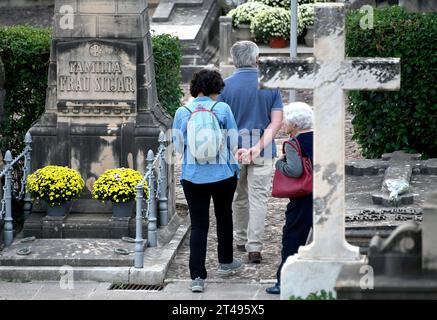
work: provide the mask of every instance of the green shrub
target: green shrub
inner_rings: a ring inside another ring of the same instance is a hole
[[[392,92],[350,92],[349,97],[350,104],[349,109],[354,116],[352,123],[355,131],[354,138],[361,144],[364,157],[379,157],[383,153],[398,150],[421,153],[426,157],[437,157],[437,52],[435,46],[435,42],[437,38],[437,13],[409,13],[397,6],[383,9],[374,10],[374,28],[363,30],[359,23],[363,15],[357,11],[349,13],[347,21],[347,56],[380,57],[397,57],[401,59],[401,90]]]
[[[16,156],[23,146],[24,134],[31,126],[34,121],[40,116],[44,109],[45,105],[45,100],[50,51],[50,46],[51,30],[24,26],[18,26],[16,27],[0,27],[0,52],[5,66],[6,84],[5,82],[6,98],[4,108],[4,117],[0,126],[0,148],[3,152],[7,149],[11,149]]]
[[[22,150],[23,146],[24,135],[31,126],[44,112],[51,39],[51,30],[26,26],[15,26],[13,27],[0,27],[0,53],[5,66],[6,78],[5,88],[6,92],[5,113],[0,126],[0,149],[3,153],[9,149],[16,155]],[[172,117],[175,111],[180,105],[180,100],[183,95],[180,85],[181,81],[180,69],[181,61],[181,46],[178,39],[169,35],[152,36],[158,97],[162,106]]]
[[[153,51],[155,63],[156,81],[159,101],[164,108],[172,117],[181,105],[180,99],[183,97],[183,92],[180,86],[182,80],[180,70],[182,59],[182,48],[178,38],[167,34],[161,35],[152,35],[152,41]]]

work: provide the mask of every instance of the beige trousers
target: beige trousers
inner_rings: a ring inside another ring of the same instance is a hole
[[[273,164],[273,159],[258,158],[257,164],[241,165],[240,179],[237,186],[233,204],[234,234],[234,239],[238,245],[245,245],[247,252],[261,252],[263,245],[262,241],[263,239],[268,200],[271,193],[271,187]]]

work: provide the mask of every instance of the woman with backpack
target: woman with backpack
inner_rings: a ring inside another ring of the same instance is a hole
[[[286,133],[290,135],[290,139],[284,143],[285,154],[276,162],[276,169],[283,175],[287,177],[298,178],[305,174],[303,166],[303,158],[309,158],[311,167],[313,160],[313,132],[312,128],[313,120],[313,112],[310,106],[302,102],[295,102],[284,106],[284,128]],[[282,241],[281,262],[277,271],[277,281],[275,285],[266,289],[266,292],[270,294],[280,294],[281,269],[288,257],[297,253],[300,246],[305,245],[313,223],[313,197],[312,190],[309,190],[311,193],[291,198],[285,213],[286,219],[283,229]]]
[[[181,178],[181,182],[188,205],[191,221],[190,255],[189,264],[191,279],[191,292],[203,292],[207,273],[205,265],[209,224],[209,210],[211,197],[214,204],[214,210],[217,222],[218,256],[219,264],[217,274],[226,275],[241,267],[241,261],[233,258],[233,234],[232,203],[239,176],[239,166],[234,156],[238,146],[238,129],[229,105],[223,102],[216,102],[217,97],[224,87],[224,82],[219,72],[211,69],[203,69],[194,74],[190,86],[190,93],[195,99],[190,103],[178,109],[175,115],[173,126],[173,140],[176,151],[183,155]]]

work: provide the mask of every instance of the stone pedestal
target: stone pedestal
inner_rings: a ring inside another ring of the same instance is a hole
[[[144,172],[145,154],[148,149],[157,149],[159,132],[170,127],[172,119],[165,114],[158,103],[146,0],[113,0],[109,1],[95,0],[57,0],[55,6],[54,36],[52,43],[46,105],[45,113],[31,129],[31,133],[34,140],[32,171],[49,164],[69,166],[79,171],[85,181],[86,186],[81,199],[74,205],[80,207],[82,213],[93,212],[94,202],[82,202],[90,197],[94,181],[107,169],[121,167],[130,167]],[[65,13],[64,5],[73,10]],[[73,207],[72,212],[79,211]]]
[[[316,260],[318,259],[307,260],[299,259],[298,255],[293,256],[288,258],[282,269],[281,276],[281,283],[286,285],[281,285],[281,300],[287,300],[293,296],[296,298],[305,298],[312,293],[319,293],[324,289],[327,293],[332,292],[333,296],[336,296],[334,289],[337,277],[344,266],[354,266],[363,264],[365,260],[347,261],[338,259],[326,260]]]

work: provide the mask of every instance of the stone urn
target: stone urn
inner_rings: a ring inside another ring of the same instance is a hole
[[[250,40],[252,39],[252,34],[250,30],[250,25],[248,24],[241,24],[237,26],[239,27],[235,29],[234,28],[234,33],[235,41],[239,41]]]
[[[113,217],[118,218],[124,218],[129,217],[131,216],[134,209],[136,202],[133,200],[121,203],[117,203],[113,202],[112,213]]]
[[[314,45],[314,26],[307,26],[306,29],[306,34],[304,38],[304,39],[306,46],[311,47],[315,46]]]
[[[287,42],[285,38],[271,38],[269,41],[269,46],[272,48],[285,48],[287,44]]]

